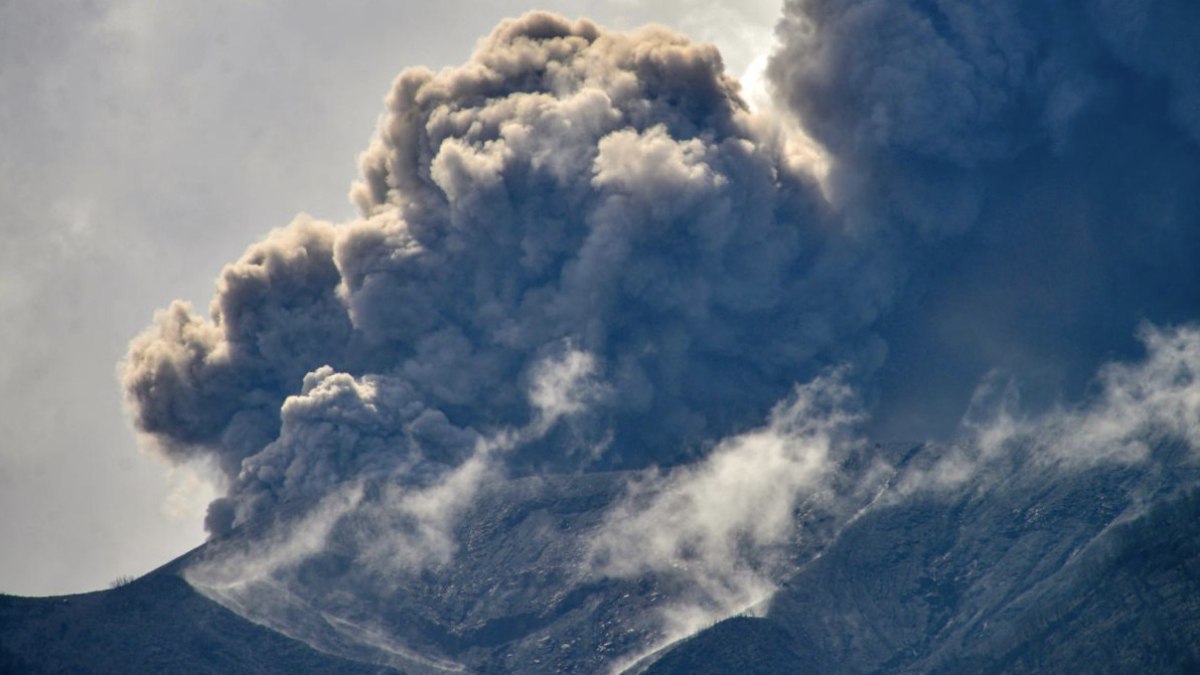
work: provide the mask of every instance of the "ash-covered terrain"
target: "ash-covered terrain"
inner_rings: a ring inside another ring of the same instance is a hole
[[[686,571],[615,580],[589,573],[587,560],[604,515],[631,476],[616,473],[513,480],[490,488],[454,530],[462,546],[452,561],[417,574],[380,579],[354,563],[355,512],[345,511],[321,543],[277,541],[260,550],[278,524],[252,522],[129,584],[104,592],[51,598],[0,597],[0,661],[8,672],[529,672],[732,673],[1047,672],[1189,672],[1200,664],[1200,491],[1183,487],[1197,479],[1196,467],[1167,466],[1168,470],[1102,467],[1064,479],[1013,474],[898,503],[878,498],[846,524],[818,529],[797,509],[773,596],[687,636],[669,633],[666,619],[697,597]],[[215,562],[227,573],[250,547],[274,563],[227,584],[207,576]],[[901,474],[944,453],[944,448],[899,446],[878,449],[896,456]],[[368,485],[355,492],[367,504],[381,498],[382,485]],[[1158,448],[1165,461],[1178,460],[1179,447]],[[291,505],[296,512],[322,511],[320,505]]]

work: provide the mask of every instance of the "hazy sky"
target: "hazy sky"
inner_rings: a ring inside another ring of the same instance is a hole
[[[346,196],[394,75],[410,65],[444,66],[462,62],[498,20],[537,8],[590,17],[608,27],[627,28],[654,21],[720,46],[730,72],[741,73],[769,49],[780,4],[771,0],[725,4],[713,0],[471,3],[356,0],[342,3],[114,0],[110,2],[50,1],[0,4],[0,229],[5,239],[0,251],[0,350],[0,542],[0,593],[51,594],[99,589],[119,575],[139,575],[203,541],[202,516],[211,494],[186,471],[172,470],[140,452],[124,412],[115,370],[130,340],[174,297],[206,307],[218,271],[249,244],[302,211],[338,222],[354,215]]]

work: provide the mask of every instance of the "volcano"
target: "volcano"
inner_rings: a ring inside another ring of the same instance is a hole
[[[207,505],[208,543],[145,577],[100,594],[0,601],[4,666],[15,671],[305,671],[437,673],[1050,672],[1189,672],[1200,668],[1197,512],[1200,494],[1200,106],[1197,6],[1173,0],[949,3],[920,0],[789,0],[765,71],[771,103],[755,109],[714,48],[657,26],[626,33],[541,12],[501,23],[460,67],[406,69],[395,79],[350,195],[359,215],[337,223],[306,215],[268,233],[222,270],[208,313],[175,300],[129,346],[120,379],[142,448],[168,463],[207,472],[218,496]]]

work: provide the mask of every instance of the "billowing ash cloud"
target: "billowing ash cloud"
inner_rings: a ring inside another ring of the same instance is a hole
[[[509,461],[516,468],[634,467],[683,459],[726,433],[758,423],[776,400],[827,363],[853,361],[869,373],[883,351],[866,329],[886,304],[892,283],[874,251],[829,221],[812,177],[793,168],[772,126],[750,115],[715,50],[657,28],[625,35],[539,13],[500,25],[465,66],[442,71],[408,70],[395,81],[376,140],[362,157],[363,179],[351,192],[363,217],[338,226],[303,217],[268,236],[223,272],[208,320],[177,303],[132,345],[123,377],[138,426],[172,459],[212,458],[230,480],[229,496],[210,509],[209,528],[219,533],[265,504],[316,493],[334,483],[371,472],[436,473],[469,457],[480,436],[570,413],[571,420],[524,444]],[[533,386],[545,362],[578,351],[574,367],[589,371],[583,398],[558,400],[553,391]]]
[[[1138,357],[1137,325],[1191,321],[1200,300],[1200,157],[1190,64],[1200,58],[1183,28],[1194,9],[1179,3],[939,3],[808,1],[787,3],[769,75],[785,122],[749,113],[714,49],[655,28],[628,35],[539,13],[500,25],[466,65],[437,73],[413,68],[397,78],[352,196],[362,217],[338,226],[303,216],[252,247],[222,274],[209,319],[177,303],[131,346],[124,379],[137,424],[174,461],[213,460],[228,479],[228,497],[211,508],[209,528],[218,533],[269,505],[368,474],[403,474],[421,485],[474,456],[481,440],[524,429],[501,463],[515,473],[669,465],[704,455],[724,437],[755,427],[792,388],[835,364],[850,364],[850,383],[863,389],[873,436],[917,440],[954,434],[978,384],[990,372],[1015,379],[1033,410],[1080,397],[1102,361]],[[787,125],[797,125],[823,147],[830,171],[819,180],[790,151]],[[547,365],[586,374],[566,393],[542,380]]]
[[[1143,320],[1165,325],[1194,320],[1200,301],[1200,269],[1192,261],[1200,246],[1200,160],[1195,81],[1197,8],[1186,2],[1075,1],[1062,3],[797,0],[787,3],[779,30],[782,46],[771,61],[770,78],[780,102],[829,153],[831,168],[826,192],[847,226],[888,233],[902,250],[908,276],[895,308],[877,327],[889,348],[888,363],[877,380],[876,433],[917,438],[951,431],[981,376],[997,368],[1020,379],[1028,402],[1041,406],[1082,395],[1095,367],[1105,359],[1137,356],[1136,328]],[[919,381],[920,396],[904,392]]]
[[[540,13],[504,23],[458,69],[405,71],[396,79],[352,196],[361,217],[338,225],[303,217],[269,235],[223,271],[208,319],[175,303],[130,348],[123,379],[138,427],[173,462],[210,461],[228,481],[226,495],[211,505],[207,527],[217,535],[246,522],[270,531],[261,541],[220,541],[190,579],[230,606],[318,607],[355,625],[396,626],[385,598],[399,583],[430,584],[407,600],[465,630],[514,614],[575,610],[554,603],[616,588],[624,595],[605,606],[606,630],[632,620],[622,648],[631,654],[750,606],[860,515],[921,493],[988,488],[988,476],[1023,471],[1030,482],[1086,467],[1139,464],[1148,472],[1195,460],[1200,446],[1200,338],[1186,323],[1200,319],[1200,46],[1200,10],[1183,1],[933,2],[922,0],[790,0],[768,72],[775,112],[751,114],[715,50],[657,28],[626,35]],[[518,590],[468,571],[517,559],[533,582]],[[317,504],[306,518],[261,525],[285,502]],[[915,453],[861,440],[953,440]],[[509,518],[539,545],[505,548]],[[255,619],[303,635],[290,610]],[[524,658],[548,643],[529,633],[511,658]],[[628,486],[602,469],[650,468]],[[586,491],[589,507],[536,496]],[[579,640],[609,640],[576,616]],[[447,658],[471,654],[456,642],[434,650]],[[672,600],[656,608],[662,626],[646,620],[660,591]],[[394,656],[407,648],[399,638],[378,648]]]

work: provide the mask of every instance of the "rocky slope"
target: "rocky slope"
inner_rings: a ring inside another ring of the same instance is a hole
[[[387,485],[369,485],[320,537],[295,525],[320,510],[297,504],[273,521],[253,523],[125,586],[108,591],[57,598],[0,597],[0,663],[4,672],[365,672],[594,673],[622,667],[641,673],[853,673],[1194,672],[1200,665],[1200,498],[1192,463],[1162,459],[1137,465],[1104,465],[1063,474],[1010,463],[949,489],[901,495],[895,486],[841,525],[807,522],[808,511],[798,509],[792,571],[769,602],[753,610],[759,617],[732,617],[677,643],[664,645],[663,609],[688,592],[684,577],[648,574],[638,578],[605,578],[588,567],[589,546],[630,477],[617,473],[519,479],[488,486],[451,530],[456,546],[447,558],[415,567],[381,563],[362,543],[380,537],[377,506],[386,501]],[[894,449],[896,473],[937,459],[938,448]]]
[[[58,597],[30,598],[0,595],[0,673],[316,673],[378,674],[399,672],[389,668],[347,660],[321,652],[249,621],[200,595],[169,567],[112,590]]]

